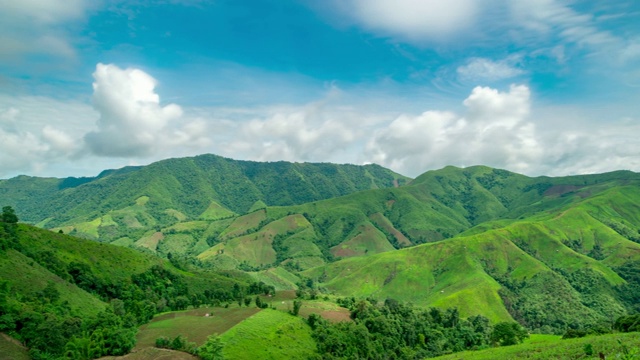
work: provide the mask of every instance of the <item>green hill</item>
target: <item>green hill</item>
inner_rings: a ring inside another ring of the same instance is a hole
[[[178,263],[182,269],[158,257],[130,249],[56,233],[23,224],[8,223],[0,219],[0,330],[26,345],[32,359],[57,358],[68,350],[79,351],[91,358],[103,355],[121,355],[127,353],[135,343],[136,326],[150,320],[155,313],[205,304],[218,304],[233,301],[240,295],[262,293],[269,288],[255,282],[249,275],[237,272],[211,272],[195,271]]]
[[[340,196],[362,190],[391,187],[408,182],[407,178],[376,165],[340,165],[324,163],[298,163],[280,162],[266,163],[234,160],[212,155],[203,155],[195,157],[165,160],[141,167],[129,167],[117,170],[105,171],[95,178],[75,178],[57,179],[20,176],[9,180],[0,180],[0,191],[5,205],[13,206],[22,220],[48,228],[60,228],[83,237],[111,241],[127,236],[136,242],[147,230],[168,226],[178,221],[189,220],[215,220],[268,206],[297,204]]]
[[[450,239],[368,257],[355,257],[306,271],[304,275],[319,280],[324,287],[339,294],[358,297],[391,298],[412,302],[420,306],[457,307],[464,316],[482,314],[495,322],[514,319],[534,330],[545,332],[567,328],[607,322],[631,309],[635,303],[623,294],[630,289],[637,289],[639,279],[624,272],[625,266],[633,267],[640,263],[639,213],[640,191],[636,180],[629,180],[620,185],[620,179],[584,187],[572,194],[553,194],[542,197],[539,202],[557,203],[557,197],[562,197],[564,205],[552,207],[532,215],[480,224]]]
[[[636,270],[640,260],[640,174],[622,170],[605,174],[562,177],[529,177],[502,170],[479,166],[461,169],[452,167],[427,172],[403,186],[394,187],[402,177],[379,167],[358,167],[323,164],[261,163],[234,161],[209,155],[193,158],[168,160],[139,168],[129,168],[103,174],[96,179],[69,180],[56,202],[43,204],[44,210],[57,204],[66,220],[48,215],[39,225],[159,255],[182,267],[194,266],[229,271],[243,270],[252,278],[279,289],[297,289],[303,282],[342,296],[392,298],[425,307],[457,307],[463,316],[484,315],[494,322],[515,320],[537,332],[561,332],[568,328],[596,326],[638,308],[640,283]],[[0,184],[19,188],[17,181],[32,185],[35,193],[46,193],[56,181],[15,178]],[[25,189],[10,194],[26,194]]]

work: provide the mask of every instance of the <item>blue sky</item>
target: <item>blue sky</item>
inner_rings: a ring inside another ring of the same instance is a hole
[[[411,176],[448,165],[465,166],[482,164],[534,175],[561,175],[627,169],[640,171],[640,105],[640,3],[633,0],[612,2],[545,0],[518,1],[494,0],[335,0],[167,1],[0,0],[0,179],[22,174],[41,176],[92,176],[106,168],[147,163],[165,158],[213,153],[237,159],[361,163],[375,162]]]

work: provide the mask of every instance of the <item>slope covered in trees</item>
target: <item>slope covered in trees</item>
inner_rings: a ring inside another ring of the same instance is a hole
[[[97,178],[75,178],[57,179],[20,176],[12,179],[0,181],[0,192],[6,205],[14,206],[22,220],[51,227],[63,225],[71,220],[75,223],[95,219],[111,211],[120,210],[130,206],[143,196],[146,200],[147,210],[146,219],[137,218],[143,225],[156,224],[165,225],[183,217],[197,219],[205,215],[213,204],[226,209],[220,215],[246,212],[257,202],[272,206],[297,204],[344,195],[366,189],[391,187],[407,182],[407,178],[377,165],[340,165],[325,163],[300,163],[278,162],[269,163],[233,160],[213,155],[201,155],[195,157],[164,160],[145,166],[104,171]],[[127,221],[116,217],[112,220],[118,223]]]
[[[8,333],[28,347],[30,356],[36,360],[62,357],[86,359],[109,355],[120,355],[128,353],[134,345],[137,326],[149,320],[156,313],[169,310],[179,310],[191,306],[236,301],[246,295],[273,291],[268,287],[256,283],[242,273],[189,272],[176,268],[165,260],[129,249],[71,237],[21,224],[1,222],[0,244],[0,332]]]

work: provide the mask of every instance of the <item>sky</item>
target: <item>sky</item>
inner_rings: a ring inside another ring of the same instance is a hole
[[[358,164],[376,163],[410,177],[449,165],[459,166],[486,165],[534,176],[596,173],[623,169],[640,171],[640,2],[635,0],[601,1],[541,0],[244,0],[0,0],[0,179],[22,174],[41,177],[94,176],[104,169],[146,164],[163,159],[211,153],[239,160],[349,163]]]

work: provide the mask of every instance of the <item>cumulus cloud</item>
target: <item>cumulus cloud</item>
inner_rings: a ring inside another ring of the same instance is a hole
[[[530,110],[530,90],[525,86],[519,85],[510,87],[509,92],[500,92],[494,89],[483,87],[476,87],[464,102],[468,112],[463,116],[445,111],[427,111],[417,116],[404,115],[397,118],[386,127],[378,130],[368,143],[365,151],[372,161],[380,163],[405,173],[415,175],[427,169],[437,168],[452,164],[457,165],[469,165],[482,164],[505,167],[518,171],[527,171],[539,160],[540,152],[534,124],[528,121]]]
[[[77,143],[67,134],[60,130],[48,125],[37,132],[22,129],[19,125],[22,119],[22,112],[17,108],[11,107],[4,110],[0,107],[0,176],[14,171],[37,170],[44,167],[47,163],[57,161],[73,153],[77,148]]]
[[[183,109],[175,104],[161,105],[159,96],[155,91],[157,81],[142,70],[132,68],[122,69],[112,64],[98,64],[94,73],[93,93],[93,103],[100,116],[97,122],[97,130],[90,132],[83,137],[88,147],[93,154],[101,156],[132,157],[143,157],[156,154],[159,150],[192,143],[201,144],[206,142],[201,123],[187,123],[183,116]]]
[[[282,106],[269,109],[266,114],[261,114],[248,121],[243,122],[239,127],[236,138],[227,144],[225,151],[231,154],[236,153],[247,154],[244,156],[257,160],[321,161],[326,161],[334,155],[344,153],[346,149],[351,147],[357,142],[360,132],[357,127],[359,122],[356,114],[348,110],[328,106],[322,101],[299,107],[293,106]],[[343,157],[344,161],[352,161],[352,153]]]

